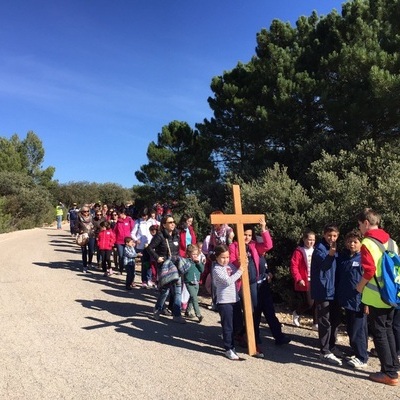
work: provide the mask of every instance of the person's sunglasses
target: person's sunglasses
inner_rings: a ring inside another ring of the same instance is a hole
[[[166,221],[166,223],[170,224],[174,224],[176,222],[174,221]]]

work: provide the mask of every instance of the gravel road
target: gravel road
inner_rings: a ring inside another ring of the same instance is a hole
[[[262,332],[266,359],[257,359],[246,355],[245,349],[239,349],[242,361],[230,361],[223,357],[218,314],[204,309],[204,322],[190,322],[185,325],[174,324],[169,317],[162,317],[159,322],[150,319],[157,292],[149,289],[135,289],[129,292],[124,289],[124,276],[114,275],[106,280],[98,270],[84,275],[80,270],[80,249],[72,242],[66,224],[61,231],[52,227],[29,230],[0,235],[0,311],[1,325],[0,358],[0,399],[8,399],[155,399],[297,399],[400,399],[400,388],[376,384],[367,379],[368,373],[379,368],[377,359],[372,358],[366,371],[355,371],[344,366],[338,367],[325,364],[318,359],[316,333],[307,329],[285,325],[283,329],[293,339],[289,345],[282,347],[275,346],[267,327],[263,326]]]

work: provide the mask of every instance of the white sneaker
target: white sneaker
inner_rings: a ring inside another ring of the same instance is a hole
[[[300,316],[298,315],[296,311],[293,311],[292,317],[293,323],[296,327],[300,327],[300,323],[299,320]]]
[[[234,350],[230,349],[225,352],[225,355],[228,359],[233,360],[238,360],[240,359],[238,355],[236,354]]]
[[[320,354],[320,359],[328,362],[331,364],[340,366],[342,365],[342,361],[338,358],[332,353],[327,353],[329,354]]]
[[[367,367],[367,363],[365,363],[360,360],[356,357],[351,357],[347,362],[348,365],[356,369],[362,369],[366,367]]]

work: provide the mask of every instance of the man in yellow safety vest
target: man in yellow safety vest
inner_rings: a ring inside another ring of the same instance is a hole
[[[398,371],[400,367],[398,357],[396,351],[395,339],[392,326],[394,317],[394,308],[384,302],[381,298],[377,281],[381,280],[382,272],[382,252],[378,245],[369,238],[373,238],[381,242],[386,249],[391,236],[379,227],[381,219],[380,215],[372,209],[367,208],[357,216],[360,231],[364,236],[361,249],[361,260],[363,271],[363,275],[356,288],[358,292],[362,293],[362,303],[368,306],[370,321],[370,326],[373,336],[376,351],[378,355],[381,365],[381,372],[369,374],[369,378],[373,381],[393,386],[398,385]],[[396,254],[398,251],[397,245],[394,243]]]

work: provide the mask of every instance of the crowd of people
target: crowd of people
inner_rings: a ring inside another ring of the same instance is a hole
[[[321,360],[339,366],[345,361],[351,368],[362,369],[368,365],[368,336],[372,335],[375,347],[374,352],[378,357],[381,365],[381,371],[368,375],[372,381],[394,386],[398,384],[398,372],[400,368],[400,311],[382,300],[378,281],[382,286],[382,262],[383,254],[379,246],[381,243],[387,250],[389,242],[393,244],[393,251],[398,253],[397,245],[384,230],[380,228],[381,216],[374,210],[367,208],[357,216],[359,228],[345,234],[345,248],[340,252],[338,246],[339,230],[336,225],[326,225],[321,240],[315,245],[315,233],[310,230],[304,232],[300,245],[294,252],[291,259],[291,272],[294,282],[294,288],[298,296],[297,308],[293,312],[293,324],[300,327],[301,314],[310,309],[313,317],[313,327],[318,333]],[[343,317],[343,311],[352,354],[345,354],[336,346],[338,329]]]
[[[82,270],[85,274],[93,265],[93,258],[96,253],[96,267],[102,268],[105,277],[126,272],[125,289],[130,290],[135,287],[136,263],[141,263],[141,277],[139,285],[144,288],[158,288],[158,295],[151,318],[158,320],[164,315],[172,316],[172,322],[183,324],[189,319],[196,319],[200,324],[204,318],[197,299],[201,283],[211,295],[210,310],[219,311],[225,355],[229,360],[239,360],[235,345],[246,346],[247,340],[243,312],[242,285],[241,278],[244,267],[248,270],[256,347],[256,357],[264,357],[259,325],[263,314],[277,345],[287,345],[291,339],[284,333],[275,311],[270,285],[272,275],[268,268],[265,255],[274,245],[264,219],[260,219],[256,235],[255,225],[244,225],[245,259],[240,257],[234,229],[226,224],[212,225],[209,233],[202,242],[198,240],[191,215],[184,212],[177,224],[170,209],[143,208],[137,218],[132,218],[125,207],[116,208],[98,204],[84,205],[79,209],[75,203],[68,212],[71,235],[87,234],[87,241],[82,247]],[[400,354],[400,312],[383,302],[380,297],[376,279],[380,280],[382,252],[375,240],[387,247],[389,241],[394,243],[396,252],[397,246],[380,226],[380,215],[372,209],[365,209],[358,217],[359,229],[345,234],[345,249],[338,249],[339,228],[334,225],[326,225],[321,240],[316,243],[316,234],[307,228],[291,258],[290,271],[293,278],[297,305],[292,315],[294,326],[301,326],[304,313],[312,313],[312,328],[318,332],[320,360],[339,366],[345,361],[351,368],[362,369],[368,365],[368,336],[372,335],[382,371],[368,375],[371,381],[397,386]],[[352,354],[344,354],[337,346],[338,327],[344,319]],[[160,271],[166,268],[167,261],[172,274],[177,272],[177,276],[162,287],[158,281]]]

